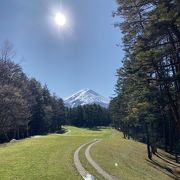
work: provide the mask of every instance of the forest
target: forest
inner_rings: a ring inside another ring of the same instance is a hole
[[[80,127],[85,127],[92,128],[96,126],[107,126],[111,123],[111,119],[108,110],[99,106],[95,104],[91,105],[80,106],[76,108],[66,108],[62,99],[51,93],[46,84],[42,85],[39,81],[34,78],[29,78],[23,71],[20,65],[13,62],[13,58],[15,54],[14,48],[12,44],[7,40],[3,45],[0,50],[0,143],[7,142],[13,139],[20,139],[36,135],[41,135],[51,133],[59,133],[63,132],[62,125],[72,125]]]
[[[12,61],[13,57],[15,54],[13,46],[9,41],[6,41],[0,51],[0,143],[8,141],[12,139],[19,139],[39,134],[45,134],[49,132],[53,132],[60,131],[61,126],[64,122],[65,118],[65,110],[64,105],[62,99],[57,97],[55,94],[51,94],[47,86],[47,85],[42,86],[40,82],[33,78],[28,78],[22,70],[21,66],[17,64]]]
[[[93,105],[88,105],[80,106],[73,108],[66,108],[66,123],[67,125],[71,125],[79,127],[84,127],[93,128],[99,126],[108,126],[110,125],[112,120],[111,119],[110,115],[109,110],[100,106],[101,105],[91,104]]]
[[[122,59],[123,66],[118,69],[117,74],[118,80],[116,84],[116,97],[113,98],[110,104],[110,110],[115,128],[121,130],[124,134],[124,138],[132,138],[146,143],[147,145],[148,158],[152,160],[152,155],[157,153],[157,148],[161,148],[175,156],[177,162],[179,162],[180,148],[180,1],[176,0],[144,0],[135,1],[137,0],[117,0],[118,6],[117,11],[113,12],[113,17],[118,17],[122,19],[121,23],[116,23],[115,27],[119,28],[123,34],[123,40],[125,55],[123,61]]]

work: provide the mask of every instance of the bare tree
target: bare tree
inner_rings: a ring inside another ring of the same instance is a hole
[[[7,39],[3,44],[1,48],[0,49],[0,60],[12,60],[16,54],[14,48],[13,44],[9,41]]]

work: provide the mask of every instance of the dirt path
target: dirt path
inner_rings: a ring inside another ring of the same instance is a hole
[[[83,179],[88,180],[94,180],[93,176],[92,175],[88,173],[89,172],[85,170],[81,163],[79,159],[79,153],[82,148],[90,143],[92,143],[96,140],[92,140],[94,141],[91,141],[87,143],[82,145],[75,151],[74,156],[74,163],[80,175],[81,175]]]
[[[105,179],[110,180],[115,180],[118,178],[115,178],[110,175],[99,166],[92,158],[90,154],[90,150],[92,147],[94,145],[99,142],[101,141],[99,140],[97,141],[96,141],[90,144],[87,148],[85,152],[85,155],[89,163],[95,168],[98,173],[102,175]]]
[[[79,159],[79,153],[81,149],[89,144],[90,145],[86,148],[85,152],[85,156],[88,161],[91,165],[92,166],[96,169],[97,172],[101,175],[107,180],[116,180],[118,179],[114,177],[109,174],[100,167],[92,158],[90,154],[90,150],[92,147],[93,146],[97,143],[101,141],[102,140],[94,140],[92,141],[91,141],[82,145],[75,151],[74,156],[74,163],[79,173],[82,177],[83,179],[88,180],[95,180],[95,178],[87,171],[85,169],[82,165]]]

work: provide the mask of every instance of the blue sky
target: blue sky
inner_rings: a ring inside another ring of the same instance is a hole
[[[16,62],[20,63],[26,73],[30,77],[34,77],[43,83],[46,83],[51,91],[64,98],[81,89],[89,88],[107,97],[114,95],[114,86],[116,82],[116,69],[120,67],[123,54],[121,47],[117,47],[116,44],[121,44],[121,32],[117,29],[113,27],[113,23],[117,21],[110,16],[117,7],[115,0],[30,0],[0,0],[0,20],[1,24],[0,35],[0,41],[1,45],[7,39],[13,43],[17,54],[15,58]],[[55,24],[54,19],[55,14],[60,11],[65,14],[67,21],[65,26],[60,28]]]

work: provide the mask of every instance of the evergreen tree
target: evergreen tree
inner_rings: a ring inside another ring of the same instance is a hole
[[[51,94],[47,86],[42,86],[41,83],[34,79],[29,79],[22,70],[22,68],[11,60],[14,54],[13,46],[7,41],[0,50],[0,142],[4,142],[9,140],[13,138],[18,139],[30,136],[30,135],[45,134],[49,132],[53,132],[57,131],[61,129],[61,125],[64,124],[64,105],[62,99],[59,98]]]
[[[118,79],[116,87],[117,97],[113,99],[110,105],[111,114],[114,120],[115,126],[120,127],[123,132],[127,135],[147,142],[148,152],[148,156],[151,160],[152,153],[154,150],[154,146],[164,144],[166,150],[170,150],[176,154],[176,161],[178,161],[178,154],[180,154],[179,146],[180,132],[180,56],[179,52],[180,36],[180,5],[179,1],[175,1],[169,0],[165,1],[161,0],[156,1],[148,0],[116,0],[119,6],[118,10],[113,14],[116,16],[121,16],[124,20],[115,26],[119,27],[122,30],[125,55],[123,62],[123,67],[118,70]],[[171,136],[169,132],[172,132],[173,136]]]

